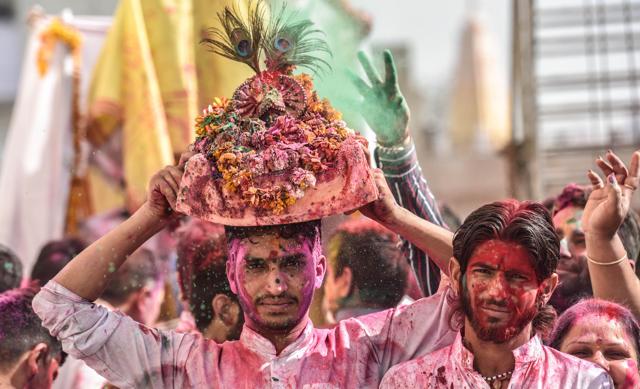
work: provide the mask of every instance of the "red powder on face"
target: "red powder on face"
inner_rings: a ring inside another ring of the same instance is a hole
[[[508,338],[514,336],[531,320],[531,316],[535,311],[535,302],[539,285],[528,252],[520,245],[510,242],[505,242],[498,240],[491,240],[479,245],[469,261],[465,275],[473,312],[473,319],[481,331],[500,328],[499,332]]]

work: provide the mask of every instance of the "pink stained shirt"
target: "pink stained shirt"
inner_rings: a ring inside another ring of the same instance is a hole
[[[453,342],[455,335],[448,322],[451,311],[446,295],[450,290],[419,300],[412,304],[340,322],[331,330],[314,328],[310,321],[300,337],[277,355],[272,343],[245,326],[240,340],[218,344],[199,335],[179,333],[148,328],[117,312],[111,312],[76,295],[55,282],[51,281],[34,297],[33,308],[51,334],[61,340],[64,350],[74,357],[81,359],[116,386],[123,388],[187,388],[194,387],[237,388],[377,388],[385,372],[394,365],[429,353]]]
[[[515,366],[508,389],[548,389],[552,388],[583,389],[613,389],[613,384],[609,376],[603,369],[596,365],[543,345],[539,337],[535,336],[525,344],[514,350]],[[429,354],[393,367],[383,378],[380,389],[423,388],[489,389],[490,387],[473,367],[474,355],[464,346],[459,332],[453,344]]]

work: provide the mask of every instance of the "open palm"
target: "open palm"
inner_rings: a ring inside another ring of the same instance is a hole
[[[351,75],[352,80],[362,97],[361,101],[357,104],[359,111],[367,123],[375,133],[379,144],[386,146],[395,145],[403,142],[408,136],[408,124],[410,113],[408,105],[400,90],[398,85],[396,68],[390,51],[385,50],[383,54],[385,65],[385,76],[383,81],[371,63],[366,54],[362,51],[358,53],[358,58],[368,78],[368,83],[363,80],[355,74]]]
[[[594,171],[589,171],[588,176],[594,188],[589,197],[582,216],[582,224],[585,232],[609,238],[614,236],[628,213],[633,192],[638,186],[640,152],[636,151],[633,155],[629,171],[621,160],[612,152],[608,152],[605,160],[601,158],[597,160],[597,164],[606,177],[606,184]]]

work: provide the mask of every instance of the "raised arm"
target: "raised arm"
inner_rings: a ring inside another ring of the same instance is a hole
[[[640,169],[640,150],[633,154],[629,170],[625,165],[614,153],[608,152],[605,160],[600,159],[596,162],[606,177],[604,182],[595,172],[589,171],[588,176],[593,186],[593,190],[588,199],[582,219],[583,226],[585,233],[588,265],[594,296],[624,304],[630,308],[637,318],[640,318],[640,283],[631,266],[624,248],[617,232],[629,210],[631,198],[639,183]]]
[[[449,260],[452,256],[452,247],[453,233],[444,228],[419,217],[403,207],[399,206],[390,190],[382,170],[376,168],[374,175],[380,195],[379,199],[361,208],[360,211],[366,216],[377,221],[386,227],[395,232],[421,250],[428,254],[438,267],[447,275]]]
[[[383,81],[364,52],[357,54],[369,82],[365,82],[356,75],[351,76],[362,97],[359,109],[362,115],[377,137],[377,144],[374,155],[377,166],[381,168],[397,203],[411,214],[416,215],[438,226],[445,226],[439,211],[435,199],[424,178],[416,157],[415,146],[410,134],[408,126],[410,110],[399,88],[396,69],[391,53],[387,50],[383,55],[385,66],[385,76]],[[407,236],[403,235],[405,252],[424,295],[430,295],[436,292],[440,279],[439,267],[446,270],[449,266],[444,266],[429,258],[423,244],[416,244]]]
[[[167,225],[176,216],[172,208],[175,203],[183,170],[183,166],[190,154],[184,154],[179,166],[168,166],[160,171],[150,179],[147,201],[127,220],[88,247],[62,269],[54,278],[56,282],[68,290],[88,301],[93,301],[100,296],[116,270],[123,264],[127,257],[143,244],[147,240]]]

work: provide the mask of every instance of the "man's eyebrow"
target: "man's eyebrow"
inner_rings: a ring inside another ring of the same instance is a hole
[[[497,269],[497,266],[493,266],[487,263],[481,262],[477,262],[471,265],[473,267],[477,267],[489,269],[493,270]]]
[[[245,262],[250,262],[265,261],[265,259],[260,257],[246,256],[245,258]]]
[[[296,253],[288,255],[281,257],[280,256],[280,261],[293,260],[304,260],[305,258],[305,256],[301,253]]]

